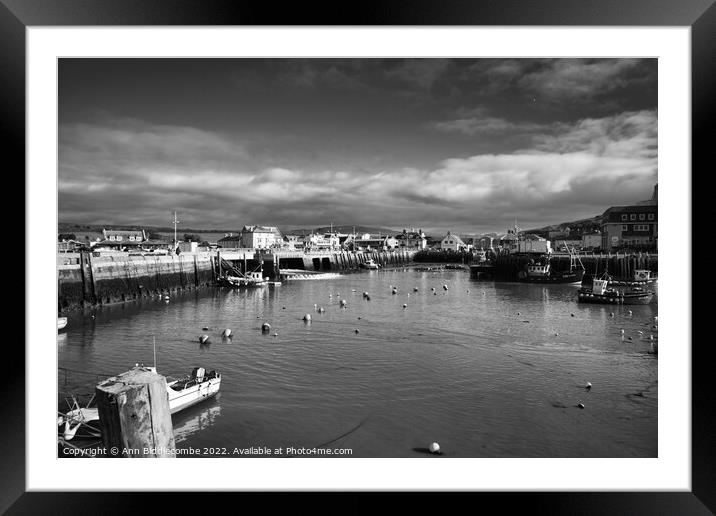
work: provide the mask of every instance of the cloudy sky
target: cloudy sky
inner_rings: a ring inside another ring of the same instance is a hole
[[[288,227],[351,224],[425,228],[432,231],[502,232],[516,220],[521,227],[530,228],[598,215],[608,207],[648,199],[657,180],[657,61],[650,59],[60,59],[59,71],[59,221],[76,223],[169,225],[176,209],[184,227],[230,229],[253,223]]]

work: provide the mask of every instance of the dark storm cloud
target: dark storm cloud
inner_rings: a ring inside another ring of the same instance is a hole
[[[180,210],[182,223],[194,226],[235,228],[245,224],[312,226],[330,223],[483,231],[501,229],[516,218],[529,228],[594,215],[611,205],[626,204],[648,197],[657,175],[656,104],[636,91],[655,91],[655,62],[636,60],[449,60],[445,59],[337,60],[228,60],[218,63],[191,62],[184,76],[174,63],[156,62],[155,75],[162,77],[162,69],[175,80],[183,76],[187,92],[203,70],[202,83],[211,85],[215,94],[196,97],[193,104],[176,104],[183,93],[156,90],[158,80],[144,83],[145,101],[139,109],[122,96],[121,84],[87,93],[85,108],[78,110],[80,86],[62,83],[59,152],[59,220],[93,223],[136,223],[167,225],[174,209]],[[125,80],[139,81],[128,62]],[[559,108],[561,98],[570,108]]]

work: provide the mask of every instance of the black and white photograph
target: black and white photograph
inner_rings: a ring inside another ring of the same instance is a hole
[[[269,58],[58,58],[57,255],[57,458],[64,459],[107,457],[315,458],[659,458],[658,60],[654,58]]]

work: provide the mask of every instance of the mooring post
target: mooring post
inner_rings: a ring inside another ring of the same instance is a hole
[[[135,367],[129,371],[108,379],[97,385],[95,389],[102,437],[108,457],[175,457],[175,444],[167,389],[165,377],[146,367]]]

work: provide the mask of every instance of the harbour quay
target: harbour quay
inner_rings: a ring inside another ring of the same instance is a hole
[[[385,267],[408,264],[416,252],[408,250],[376,251],[310,251],[231,249],[221,249],[212,251],[163,255],[119,253],[104,255],[92,252],[58,253],[57,258],[58,284],[58,310],[60,314],[91,307],[168,295],[173,292],[194,289],[214,285],[223,270],[233,268],[245,273],[261,266],[265,276],[272,280],[280,280],[282,269],[304,271],[336,272],[357,269],[363,264],[371,260]]]
[[[654,274],[658,274],[658,254],[639,253],[635,254],[616,254],[583,254],[577,255],[584,269],[585,280],[596,277],[606,272],[615,278],[627,280],[633,277],[635,270],[647,270]],[[528,264],[541,257],[526,253],[522,254],[514,254],[500,255],[488,261],[470,264],[470,275],[472,279],[479,279],[505,281],[519,281],[520,272],[525,270]],[[568,254],[551,254],[548,259],[553,271],[568,271],[575,257]]]

